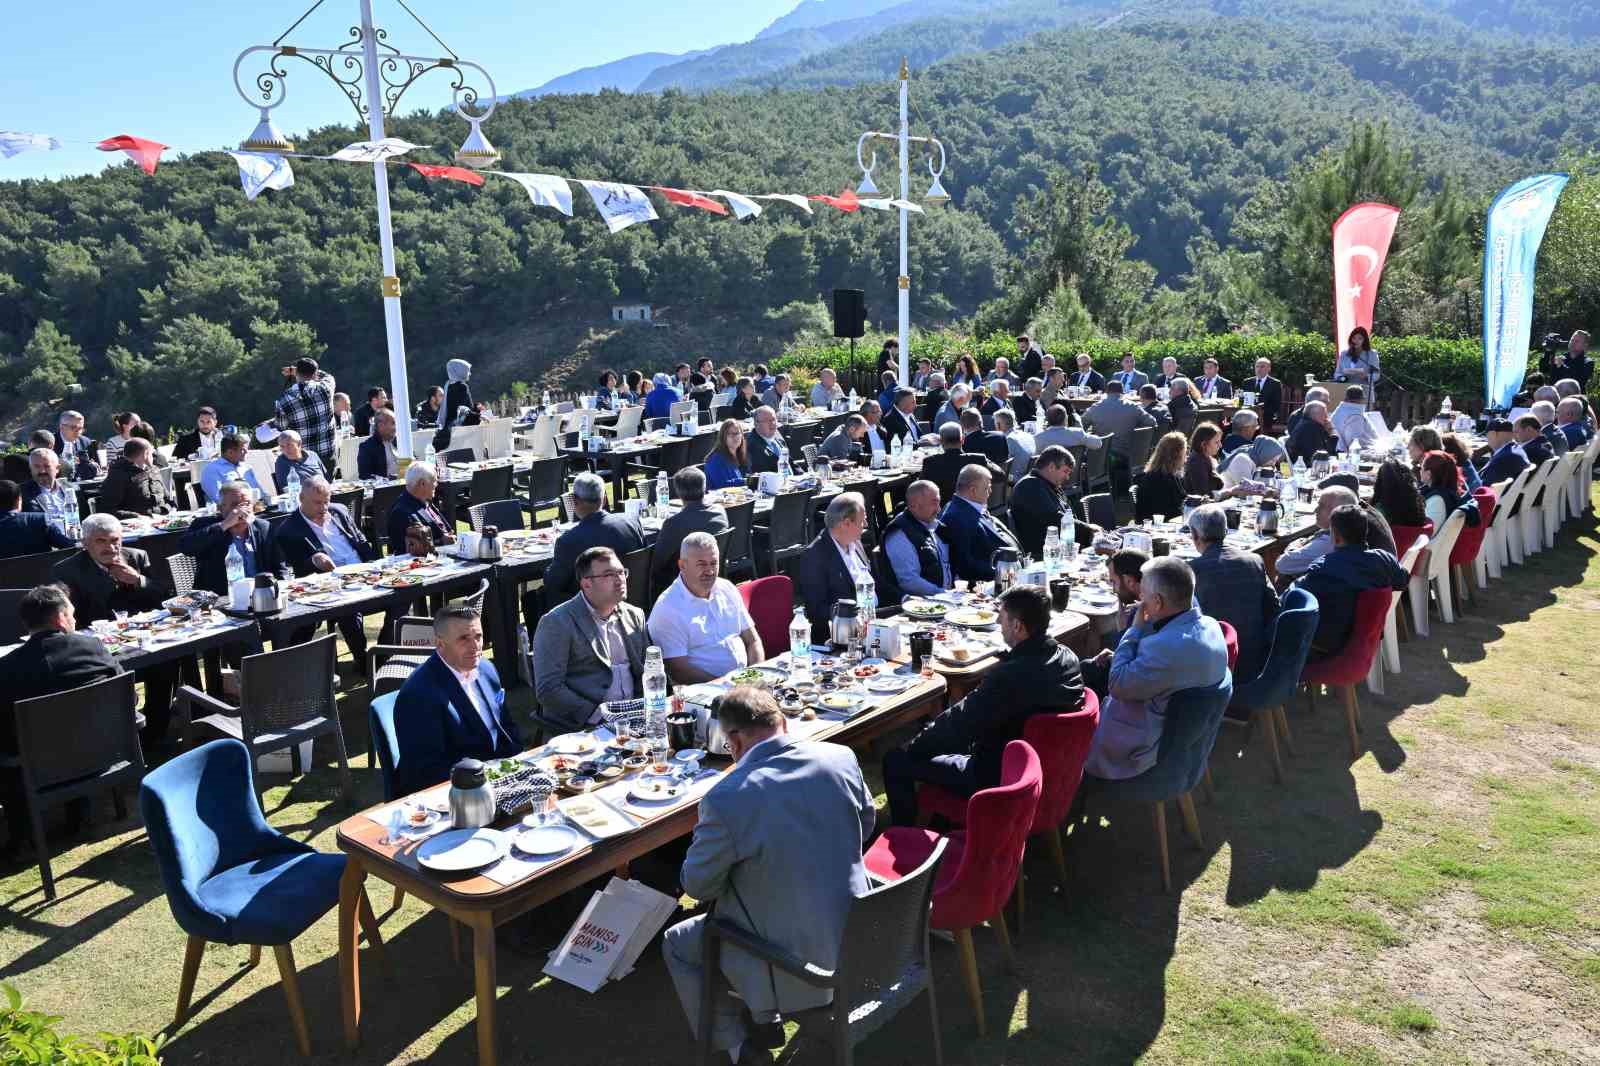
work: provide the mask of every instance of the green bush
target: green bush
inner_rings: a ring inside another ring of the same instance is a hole
[[[10,984],[0,984],[6,1004],[0,1007],[0,1062],[37,1064],[41,1066],[159,1066],[164,1037],[149,1038],[141,1034],[116,1034],[104,1032],[97,1034],[98,1047],[82,1037],[59,1035],[55,1030],[59,1017],[23,1010],[23,996]]]

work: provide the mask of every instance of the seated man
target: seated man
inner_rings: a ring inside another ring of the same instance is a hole
[[[882,424],[883,430],[891,442],[903,439],[915,446],[929,431],[927,425],[918,421],[916,415],[916,394],[913,389],[901,387],[895,390],[892,397],[892,404],[883,418]]]
[[[602,546],[587,549],[578,557],[579,591],[575,596],[542,615],[534,639],[535,685],[542,719],[553,728],[575,732],[599,721],[597,709],[601,702],[633,699],[642,694],[642,674],[645,652],[650,642],[643,611],[626,602],[627,574],[614,550]]]
[[[1107,577],[1118,604],[1108,632],[1103,632],[1101,638],[1102,650],[1094,656],[1080,661],[1085,686],[1095,691],[1103,704],[1108,696],[1109,672],[1115,649],[1134,620],[1142,595],[1142,568],[1152,557],[1140,549],[1121,548],[1106,558]]]
[[[0,761],[18,754],[12,709],[16,702],[75,689],[124,672],[102,641],[91,634],[77,632],[73,609],[66,591],[57,584],[36,586],[24,595],[18,606],[18,620],[26,639],[19,647],[0,658]],[[0,767],[0,802],[5,808],[10,826],[6,850],[12,851],[29,836],[27,804],[22,793],[19,768]]]
[[[1280,597],[1267,578],[1261,555],[1226,545],[1227,515],[1221,504],[1205,504],[1190,515],[1189,526],[1196,551],[1201,554],[1189,562],[1195,578],[1195,599],[1206,616],[1229,623],[1236,632],[1239,650],[1234,672],[1239,684],[1257,678],[1271,644]]]
[[[746,438],[745,445],[752,473],[777,472],[782,462],[787,461],[787,445],[779,429],[777,416],[774,407],[763,406],[756,409],[752,415],[753,428]]]
[[[276,559],[290,566],[296,576],[332,572],[336,567],[372,561],[380,554],[356,526],[347,508],[331,502],[331,487],[325,479],[313,478],[302,484],[298,509],[277,525],[273,535],[273,549]],[[365,674],[367,644],[361,615],[341,617],[336,624],[355,662],[356,673]],[[296,642],[310,638],[310,629],[294,636]]]
[[[70,410],[60,413],[53,449],[60,459],[62,468],[70,479],[82,480],[100,477],[102,473],[98,460],[98,443],[84,434],[85,418],[80,412]]]
[[[60,458],[50,448],[34,448],[29,455],[30,479],[20,487],[25,511],[60,516],[65,513],[69,500],[75,501],[77,497],[76,490],[65,483],[61,476]]]
[[[1070,409],[1062,403],[1056,403],[1047,408],[1044,415],[1046,427],[1033,438],[1039,451],[1054,445],[1067,448],[1081,446],[1095,451],[1103,447],[1100,438],[1076,426],[1069,426]]]
[[[1042,558],[1043,544],[1049,529],[1062,525],[1073,505],[1062,491],[1071,482],[1075,468],[1071,453],[1058,444],[1041,450],[1030,473],[1019,481],[1013,489],[1009,503],[1011,519],[1017,531],[1017,539],[1025,552],[1037,558]],[[1092,546],[1098,528],[1075,517],[1075,541],[1081,547]]]
[[[1011,399],[1011,405],[1019,425],[1025,426],[1042,417],[1042,398],[1043,380],[1038,377],[1031,377],[1024,383],[1023,390]]]
[[[1105,397],[1083,412],[1082,421],[1092,432],[1101,436],[1112,435],[1110,446],[1113,458],[1125,470],[1131,459],[1133,447],[1133,431],[1139,428],[1154,427],[1155,420],[1143,407],[1124,395],[1120,380],[1113,379],[1105,384]]]
[[[1163,397],[1165,391],[1147,383],[1138,390],[1138,404],[1152,419],[1154,423],[1153,440],[1158,441],[1173,429],[1172,415]]]
[[[672,479],[674,493],[682,505],[680,510],[663,521],[655,542],[652,559],[652,576],[654,587],[663,589],[675,579],[680,546],[685,536],[694,532],[705,532],[714,536],[730,528],[726,510],[720,505],[705,504],[706,476],[698,466],[687,466],[677,472]]]
[[[18,485],[8,480],[0,480],[0,559],[30,555],[73,547],[75,543],[60,530],[46,513],[21,511],[22,499]]]
[[[1124,635],[1111,659],[1107,692],[1084,772],[1103,779],[1124,779],[1137,776],[1155,764],[1165,720],[1166,702],[1179,690],[1218,684],[1227,673],[1227,649],[1219,624],[1203,615],[1193,601],[1194,577],[1188,565],[1174,555],[1149,560],[1141,570],[1141,598],[1137,618]]]
[[[1540,434],[1550,448],[1553,455],[1559,457],[1565,455],[1571,448],[1566,435],[1556,426],[1557,409],[1555,400],[1538,400],[1531,406],[1530,413],[1540,422]]]
[[[1584,400],[1576,396],[1569,396],[1560,400],[1557,406],[1557,427],[1566,438],[1570,449],[1577,449],[1585,447],[1593,434],[1585,422],[1586,412]]]
[[[867,519],[864,497],[859,492],[845,492],[834,497],[825,510],[825,527],[805,550],[800,558],[795,571],[797,598],[802,600],[812,627],[812,640],[817,643],[826,643],[829,639],[833,604],[840,599],[855,600],[858,583],[871,577],[871,569],[861,538]]]
[[[971,388],[965,384],[958,383],[949,389],[948,398],[931,420],[937,433],[945,424],[954,423],[959,427],[962,413],[967,407],[971,397]]]
[[[173,509],[172,500],[159,471],[152,462],[154,450],[143,438],[133,437],[126,442],[119,457],[111,462],[96,499],[96,509],[124,518],[169,514]]]
[[[1240,449],[1247,447],[1257,436],[1260,431],[1259,418],[1254,410],[1246,408],[1235,412],[1231,419],[1228,432],[1222,443],[1221,452],[1225,457]]]
[[[278,436],[279,454],[274,465],[274,481],[278,492],[288,492],[291,475],[303,483],[313,477],[328,477],[319,455],[304,448],[300,434],[293,430],[284,430]]]
[[[1331,486],[1318,493],[1316,516],[1318,532],[1299,540],[1285,549],[1276,564],[1276,571],[1281,578],[1296,577],[1308,571],[1312,564],[1333,549],[1329,525],[1332,513],[1340,506],[1359,504],[1356,492],[1342,486]]]
[[[588,548],[599,546],[609,547],[621,558],[645,546],[644,533],[637,518],[610,513],[605,508],[605,482],[599,476],[586,472],[576,476],[572,489],[576,525],[559,536],[554,545],[552,558],[544,579],[545,606],[550,607],[569,599],[577,590],[575,560]]]
[[[758,1042],[762,1045],[781,1043],[778,1015],[827,1005],[832,995],[753,958],[729,943],[721,949],[721,974],[707,974],[703,967],[704,926],[710,916],[750,929],[799,958],[822,968],[835,967],[853,899],[870,888],[860,856],[875,825],[875,807],[854,753],[845,746],[787,736],[786,721],[770,693],[742,685],[722,696],[716,712],[737,763],[700,799],[697,825],[680,875],[684,894],[712,903],[712,911],[674,925],[663,936],[663,955],[691,1028],[698,1030],[705,981],[715,981],[719,991],[710,1034],[696,1034],[737,1064],[770,1061],[752,1037],[745,1015],[773,1036]]]
[[[158,608],[173,592],[153,568],[147,553],[122,546],[122,524],[115,516],[97,512],[83,521],[83,549],[54,565],[52,578],[65,587],[71,600],[75,622],[82,629],[95,622],[113,620],[118,612],[135,613]],[[139,670],[137,677],[145,686],[144,713],[147,721],[141,736],[148,745],[164,741],[170,718],[171,695],[179,675],[179,662],[173,661]]]
[[[991,495],[992,480],[989,470],[975,464],[964,468],[958,477],[955,497],[945,507],[941,515],[950,548],[952,570],[956,578],[973,582],[993,580],[994,576],[993,554],[1000,547],[1020,548],[1012,532],[988,513],[987,503]]]
[[[1366,389],[1360,385],[1350,385],[1346,390],[1345,397],[1332,413],[1329,420],[1337,436],[1340,450],[1348,452],[1354,444],[1359,444],[1363,450],[1371,450],[1378,442],[1378,431],[1367,418]]]
[[[1345,504],[1335,509],[1330,518],[1331,550],[1311,566],[1297,584],[1315,597],[1319,607],[1318,627],[1312,643],[1310,659],[1314,661],[1331,657],[1343,649],[1354,623],[1357,597],[1363,591],[1382,588],[1401,590],[1408,586],[1410,574],[1398,564],[1392,552],[1367,546],[1370,538],[1368,517],[1359,506]]]
[[[820,455],[829,459],[862,462],[868,427],[867,421],[860,414],[851,414],[846,420],[832,431],[819,447],[818,451]]]
[[[832,410],[836,404],[845,399],[845,392],[837,382],[837,373],[832,368],[823,368],[819,373],[819,381],[814,385],[810,395],[810,406],[827,410]]]
[[[512,757],[523,750],[519,729],[505,706],[504,693],[494,665],[483,657],[483,632],[477,611],[459,607],[447,607],[434,617],[435,651],[409,676],[397,695],[393,708],[395,737],[398,758],[392,778],[396,795],[407,794],[448,781],[453,765],[464,757],[488,761]]]
[[[761,639],[737,589],[731,582],[718,576],[720,561],[715,539],[708,533],[693,533],[684,538],[679,554],[679,578],[658,598],[648,617],[650,641],[661,648],[669,678],[678,685],[708,681],[766,658]]]
[[[376,412],[372,420],[372,432],[359,446],[357,452],[358,477],[363,480],[375,478],[392,479],[398,477],[398,459],[396,451],[397,428],[394,413],[385,408]]]
[[[1302,460],[1309,466],[1319,452],[1331,456],[1338,451],[1338,438],[1334,432],[1326,404],[1322,401],[1312,400],[1306,402],[1299,413],[1299,419],[1289,436],[1287,449],[1290,460]]]
[[[982,455],[1008,477],[1012,458],[1010,448],[1002,434],[985,428],[983,414],[969,406],[962,414],[960,424],[963,436],[962,449],[964,453]]]
[[[991,395],[977,406],[983,420],[983,429],[996,430],[995,417],[1000,410],[1012,410],[1011,387],[1006,379],[1001,378],[992,381],[990,385]]]
[[[1098,393],[1103,391],[1106,381],[1104,377],[1092,367],[1092,358],[1086,353],[1079,353],[1075,358],[1076,370],[1070,374],[1068,384],[1084,388],[1090,393]]]
[[[202,406],[197,411],[195,429],[179,437],[172,453],[174,458],[180,460],[194,459],[209,460],[219,454],[222,434],[219,428],[216,410],[209,406]]]
[[[1490,451],[1489,456],[1478,469],[1482,482],[1486,485],[1498,484],[1502,480],[1515,479],[1529,464],[1529,459],[1515,439],[1514,427],[1508,419],[1492,419],[1487,425],[1486,438]]]
[[[206,501],[215,502],[218,498],[218,487],[223,480],[241,480],[253,489],[260,498],[271,494],[260,484],[253,469],[243,461],[249,446],[249,439],[239,432],[223,435],[218,458],[212,460],[203,467],[200,478],[200,485]]]
[[[972,692],[928,723],[905,747],[888,752],[883,763],[884,785],[893,824],[908,826],[917,824],[917,783],[930,782],[963,797],[999,784],[1003,751],[1009,741],[1021,739],[1026,721],[1032,715],[1070,713],[1083,708],[1084,690],[1077,655],[1049,637],[1051,607],[1048,593],[1036,585],[1016,585],[1008,589],[999,600],[1000,633],[1008,649]]]
[[[247,577],[276,572],[277,562],[271,527],[267,521],[254,516],[251,490],[243,482],[230,481],[220,484],[216,516],[200,516],[181,536],[177,544],[178,551],[195,559],[195,587],[226,596],[228,592],[226,576],[227,554],[231,548],[238,547]]]
[[[939,488],[942,500],[947,501],[953,499],[959,474],[967,466],[976,464],[988,470],[990,463],[988,457],[980,453],[967,452],[964,447],[959,423],[945,423],[938,431],[942,452],[923,458],[920,477],[933,483]],[[1004,467],[994,466],[990,475],[1004,474]]]
[[[413,526],[421,526],[435,548],[455,543],[456,538],[453,528],[431,503],[437,493],[438,477],[436,468],[429,463],[415,462],[408,467],[405,479],[405,490],[392,507],[387,520],[385,532],[391,555],[408,554],[410,550],[407,539]]]
[[[905,498],[905,508],[883,529],[883,555],[886,565],[879,568],[878,597],[881,606],[896,607],[908,596],[930,596],[951,588],[953,583],[948,546],[943,539],[939,520],[940,502],[938,487],[926,480],[916,480],[907,487]]]
[[[1015,413],[1008,409],[995,412],[995,432],[1004,438],[1010,455],[1009,474],[1014,483],[1026,475],[1034,459],[1036,444],[1032,434],[1018,427]]]

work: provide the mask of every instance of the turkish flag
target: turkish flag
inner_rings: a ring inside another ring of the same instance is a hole
[[[678,205],[695,207],[721,215],[728,215],[728,208],[718,201],[712,200],[698,193],[680,189],[664,187],[648,187],[661,193],[671,202]]]
[[[837,197],[822,195],[813,195],[808,199],[824,202],[842,211],[849,212],[856,212],[859,208],[859,200],[854,190],[846,186]]]
[[[462,182],[473,185],[480,186],[484,184],[484,180],[482,176],[474,171],[463,167],[410,163],[405,164],[430,179],[444,179]]]
[[[1353,205],[1333,225],[1334,289],[1336,320],[1335,346],[1340,351],[1347,345],[1350,333],[1358,326],[1371,330],[1375,303],[1382,272],[1400,211],[1392,205],[1368,202]]]
[[[122,151],[148,174],[153,175],[156,171],[160,155],[168,146],[154,141],[128,135],[120,135],[101,141],[97,146],[102,152]]]

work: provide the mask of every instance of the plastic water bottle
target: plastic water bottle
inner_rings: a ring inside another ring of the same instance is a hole
[[[650,742],[653,755],[664,752],[667,746],[668,683],[663,660],[663,654],[659,646],[652,645],[647,648],[642,680],[645,712],[645,733]]]
[[[436,452],[431,439],[425,445],[423,456],[423,461],[431,465],[435,464],[436,456]]]
[[[862,636],[865,641],[866,627],[876,620],[876,613],[877,607],[875,582],[869,573],[859,579],[856,584],[856,598],[862,629]]]
[[[1078,552],[1075,515],[1069,506],[1064,512],[1058,533],[1059,547],[1063,561],[1075,560]]]
[[[1453,415],[1453,407],[1451,397],[1446,395],[1442,403],[1439,411],[1440,415],[1448,417]]]
[[[778,469],[778,473],[785,484],[792,478],[793,474],[786,448],[780,454]]]
[[[1349,462],[1352,473],[1359,473],[1361,458],[1361,442],[1358,440],[1352,442],[1349,451]]]
[[[860,403],[857,392],[853,386],[848,396],[848,410],[856,410]]]
[[[1304,456],[1300,456],[1295,461],[1292,467],[1292,475],[1298,481],[1303,482],[1309,473],[1309,469],[1305,463]]]
[[[80,516],[78,500],[75,492],[68,491],[63,517],[66,528],[67,535],[76,538],[80,531]]]
[[[301,486],[301,482],[297,470],[291,470],[286,483],[286,494],[287,498],[291,503],[298,500],[300,496]]]
[[[1053,579],[1059,571],[1062,560],[1062,547],[1061,532],[1058,527],[1049,527],[1046,532],[1042,548],[1042,557],[1047,577],[1047,581]]]
[[[542,407],[547,408],[551,407],[551,395],[549,389],[544,389],[542,395]]]
[[[791,670],[797,674],[809,676],[811,668],[811,625],[807,617],[803,606],[797,606],[789,627]]]
[[[246,578],[246,572],[244,562],[236,542],[231,544],[227,553],[225,563],[225,570],[228,587],[231,589],[235,583]]]
[[[656,476],[655,487],[655,503],[657,516],[663,518],[667,516],[668,501],[670,496],[670,492],[667,475],[664,470],[660,470]]]

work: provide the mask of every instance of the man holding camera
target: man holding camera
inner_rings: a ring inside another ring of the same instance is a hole
[[[1539,370],[1549,382],[1569,378],[1578,381],[1584,392],[1588,391],[1589,382],[1594,370],[1594,361],[1587,355],[1590,339],[1588,332],[1580,329],[1572,333],[1565,352],[1558,351],[1563,343],[1559,335],[1553,333],[1546,336],[1543,343],[1543,355],[1540,361]]]

